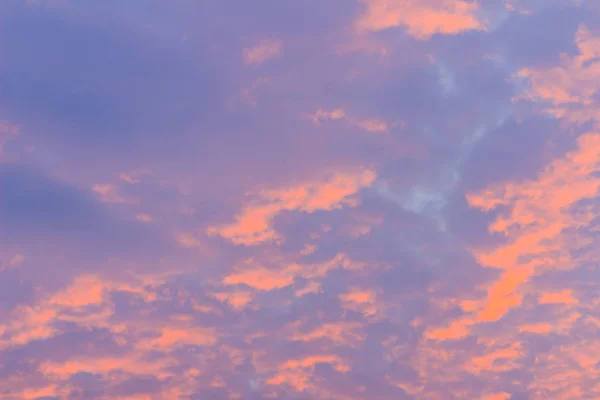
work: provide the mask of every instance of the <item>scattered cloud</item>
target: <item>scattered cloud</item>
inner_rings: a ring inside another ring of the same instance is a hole
[[[309,181],[293,186],[274,189],[261,190],[254,196],[256,200],[245,206],[242,212],[235,217],[236,223],[209,228],[208,233],[212,235],[219,235],[230,240],[236,244],[253,245],[269,240],[281,239],[279,235],[272,227],[272,219],[284,211],[298,211],[308,213],[313,213],[317,211],[339,209],[345,206],[353,207],[357,202],[350,197],[356,194],[362,189],[368,187],[375,181],[376,173],[369,169],[365,169],[356,173],[332,173],[328,179],[320,181]]]
[[[248,2],[172,2],[144,7],[132,2],[116,14],[111,2],[0,1],[0,68],[4,82],[0,91],[0,399],[39,399],[353,399],[600,399],[600,281],[597,268],[600,263],[600,8],[592,1],[553,1],[391,0],[270,2],[266,10]]]
[[[376,118],[371,118],[363,119],[357,118],[347,115],[343,109],[335,109],[328,111],[319,108],[315,113],[309,115],[309,117],[313,122],[314,125],[321,125],[324,121],[331,120],[343,120],[350,125],[357,127],[370,133],[384,133],[395,127],[401,127],[404,125],[400,122],[396,122],[391,124]]]

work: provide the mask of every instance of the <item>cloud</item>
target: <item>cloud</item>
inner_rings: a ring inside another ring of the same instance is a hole
[[[464,31],[485,29],[485,24],[477,16],[478,6],[476,2],[470,2],[459,0],[442,0],[430,2],[403,1],[397,0],[365,0],[366,13],[357,21],[357,29],[377,31],[401,26],[406,28],[409,34],[419,39],[426,39],[435,34],[456,34]]]
[[[540,304],[565,304],[569,305],[577,303],[577,300],[573,298],[571,290],[567,289],[559,292],[547,293],[543,293],[540,298],[539,301]]]
[[[376,299],[376,294],[371,290],[364,291],[357,288],[351,288],[349,292],[339,295],[344,308],[359,312],[367,316],[374,316],[379,312]]]
[[[328,111],[321,109],[316,110],[315,113],[308,115],[315,125],[319,125],[326,120],[344,120],[351,125],[355,126],[370,133],[379,133],[388,132],[393,127],[402,126],[402,123],[387,124],[387,122],[374,118],[361,119],[346,115],[345,111],[339,108]]]
[[[158,2],[142,7],[137,2],[5,1],[0,8],[0,399],[387,399],[465,398],[494,400],[600,398],[599,281],[600,184],[597,74],[599,10],[593,2],[520,0],[516,2],[343,0],[286,2],[267,0],[258,8],[251,2]]]
[[[151,215],[141,213],[136,215],[136,219],[141,222],[146,223],[152,223],[153,221],[153,219]]]
[[[310,370],[314,371],[316,364],[332,364],[336,370],[343,372],[349,368],[340,360],[336,356],[328,355],[316,355],[297,360],[291,360],[286,362],[279,367],[279,371],[265,382],[270,385],[280,385],[285,384],[290,386],[301,392],[305,390],[307,387],[312,385],[310,381]]]
[[[269,240],[279,239],[279,235],[271,227],[272,219],[283,211],[291,211],[296,210],[308,213],[312,213],[321,210],[329,210],[345,206],[353,206],[354,203],[350,196],[354,195],[360,190],[371,185],[375,179],[375,173],[368,169],[355,173],[334,173],[327,180],[302,183],[298,185],[285,188],[261,190],[256,196],[255,202],[245,206],[241,214],[236,216],[236,222],[233,224],[208,228],[208,234],[219,235],[237,244],[253,245]]]
[[[256,67],[280,55],[283,45],[281,40],[271,39],[263,39],[257,44],[244,50],[244,63],[247,65]]]
[[[538,323],[540,324],[535,324],[525,325],[521,327],[520,326],[520,331],[523,332],[539,334],[547,334],[553,330],[553,326],[547,323]]]
[[[144,252],[151,253],[147,246],[151,243],[155,250],[165,249],[160,232],[143,229],[139,224],[122,217],[106,207],[94,197],[91,191],[79,188],[45,174],[41,171],[19,164],[0,164],[0,184],[3,188],[0,198],[3,206],[0,211],[1,231],[8,235],[7,244],[18,243],[46,247],[48,252],[66,248],[73,254],[89,258],[105,257],[109,254],[122,255]],[[102,199],[115,201],[122,199],[113,191],[107,191]]]
[[[594,35],[587,26],[581,24],[578,28],[575,39],[578,50],[578,54],[570,56],[566,55],[561,61],[561,65],[548,68],[524,68],[518,71],[517,76],[529,83],[529,89],[519,97],[543,101],[548,103],[547,110],[550,114],[568,119],[572,121],[581,123],[591,119],[597,119],[597,101],[595,96],[600,89],[597,83],[597,78],[600,73],[600,68],[595,60],[600,56],[600,38]]]
[[[94,184],[91,190],[100,196],[100,201],[108,203],[138,204],[140,202],[135,199],[129,199],[124,197],[118,193],[118,190],[115,185],[109,184]]]
[[[293,282],[294,275],[287,271],[275,272],[259,267],[259,268],[227,276],[223,281],[224,284],[229,285],[233,285],[242,283],[248,286],[261,290],[271,290],[275,288],[282,288],[289,285]]]
[[[586,198],[593,198],[600,188],[600,181],[589,173],[594,170],[597,162],[598,138],[597,134],[588,134],[578,138],[578,149],[555,161],[534,181],[527,181],[521,184],[500,185],[488,191],[468,197],[472,206],[488,210],[503,205],[508,205],[511,211],[508,217],[500,217],[490,226],[490,230],[504,233],[512,239],[510,243],[493,250],[481,252],[476,255],[480,262],[488,266],[504,270],[502,277],[489,288],[487,304],[478,316],[485,320],[496,320],[505,314],[508,310],[521,304],[522,296],[518,289],[540,269],[563,265],[568,268],[570,258],[553,260],[546,257],[550,254],[568,244],[563,242],[562,233],[575,223],[591,223],[591,216],[580,222],[576,222],[570,214],[565,211],[567,207]],[[522,227],[518,230],[511,230],[517,224]]]

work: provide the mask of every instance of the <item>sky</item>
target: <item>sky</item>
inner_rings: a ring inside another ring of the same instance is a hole
[[[0,398],[7,400],[221,400],[480,399],[485,400],[600,399],[600,4],[591,0],[168,0],[1,0],[0,5]]]

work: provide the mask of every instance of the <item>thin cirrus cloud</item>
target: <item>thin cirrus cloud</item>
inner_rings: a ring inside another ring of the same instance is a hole
[[[260,9],[246,2],[155,2],[151,4],[100,2],[7,0],[0,4],[0,396],[6,400],[318,399],[600,399],[599,231],[600,227],[600,11],[594,2],[528,1],[386,0],[270,2]]]
[[[329,111],[321,109],[316,110],[314,113],[307,115],[312,120],[314,125],[318,125],[327,120],[343,120],[350,124],[370,133],[381,133],[388,132],[393,127],[401,126],[403,124],[396,122],[392,124],[377,118],[358,118],[347,115],[343,109],[337,108]]]

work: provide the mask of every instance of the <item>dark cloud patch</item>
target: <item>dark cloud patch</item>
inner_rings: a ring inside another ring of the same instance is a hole
[[[46,232],[52,231],[56,233],[63,231],[73,231],[80,232],[98,225],[102,225],[105,215],[102,209],[90,194],[49,178],[41,173],[23,166],[5,165],[0,168],[0,182],[2,207],[0,214],[4,228],[14,234],[28,229],[35,228],[39,231]]]
[[[163,238],[161,234],[136,221],[126,220],[97,201],[91,193],[55,179],[39,171],[24,166],[5,164],[0,167],[0,219],[1,225],[0,231],[6,238],[7,244],[18,243],[26,238],[29,245],[46,247],[49,242],[62,247],[69,240],[71,253],[90,258],[105,257],[111,254],[122,256],[127,254],[148,255],[155,251],[164,250],[170,246]]]
[[[0,378],[5,379],[16,376],[34,376],[38,367],[38,363],[34,360],[26,359],[14,356],[14,353],[4,351],[0,353]]]
[[[529,394],[526,392],[522,391],[518,391],[511,394],[510,400],[528,400],[531,398]]]
[[[107,381],[99,374],[95,374],[88,372],[81,371],[74,374],[69,377],[69,382],[72,386],[70,393],[70,398],[75,399],[94,399],[100,397],[106,393]]]
[[[182,140],[187,127],[214,113],[221,103],[225,81],[211,61],[208,48],[195,49],[194,57],[182,50],[180,42],[162,41],[154,37],[143,36],[113,20],[96,23],[67,12],[60,7],[52,8],[29,5],[7,7],[0,20],[1,46],[3,52],[0,105],[3,112],[26,127],[29,133],[48,143],[85,149],[89,146],[97,146],[111,152],[127,152],[160,142],[163,149],[174,144],[174,133]],[[45,133],[39,138],[40,131]]]
[[[129,396],[146,394],[147,395],[159,393],[161,392],[162,384],[158,379],[152,376],[145,377],[135,377],[128,379],[113,386],[110,391],[113,396]]]

